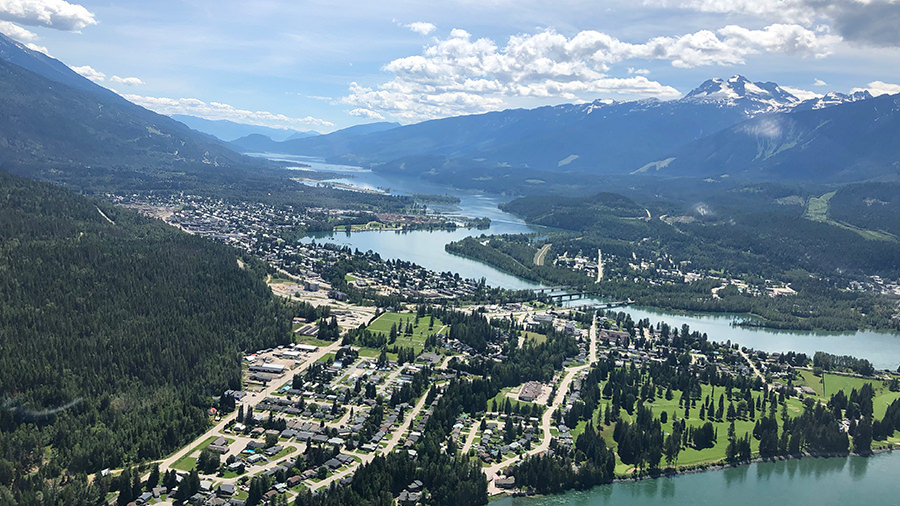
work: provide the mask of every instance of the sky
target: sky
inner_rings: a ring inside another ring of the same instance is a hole
[[[874,94],[900,93],[900,0],[445,0],[441,2],[306,0],[174,0],[132,1],[0,0],[0,32],[58,59],[85,76],[139,104],[163,114],[185,114],[275,127],[324,132],[375,121],[415,122],[456,115],[597,100],[677,99],[709,78],[741,74],[753,81],[773,81],[800,97],[868,89]]]

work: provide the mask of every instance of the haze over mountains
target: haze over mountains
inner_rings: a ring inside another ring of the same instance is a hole
[[[258,139],[239,139],[231,145],[243,151],[266,151],[323,157],[329,160],[372,167],[377,170],[442,179],[441,175],[456,179],[470,167],[473,177],[484,177],[487,170],[506,171],[511,168],[535,171],[616,175],[643,173],[665,176],[717,177],[727,173],[755,180],[801,180],[808,178],[848,181],[897,176],[886,162],[897,159],[894,149],[875,140],[895,137],[898,131],[889,97],[876,100],[866,91],[848,95],[832,93],[804,101],[774,83],[752,82],[740,75],[727,79],[710,79],[680,99],[671,101],[647,100],[624,102],[599,101],[526,110],[520,109],[441,119],[391,129],[381,123],[371,131],[350,128],[330,135],[279,143]],[[819,152],[820,144],[837,156],[807,156]],[[865,154],[848,167],[848,157]]]
[[[247,124],[226,120],[211,120],[189,115],[173,114],[171,117],[195,130],[214,136],[223,141],[230,142],[251,135],[262,135],[272,140],[279,142],[305,138],[320,135],[314,131],[302,131],[284,128],[273,128],[264,126]]]
[[[138,186],[153,181],[157,187],[177,180],[215,178],[246,168],[260,168],[265,162],[238,154],[213,137],[192,130],[184,124],[136,105],[83,77],[56,60],[0,35],[0,168],[26,176],[90,186],[98,181],[114,179],[125,185]]]
[[[266,163],[237,154],[267,152],[313,156],[396,174],[428,178],[461,186],[478,186],[478,182],[524,177],[540,182],[558,172],[580,175],[655,175],[663,177],[718,178],[725,176],[754,181],[790,181],[843,182],[898,179],[898,96],[873,97],[866,92],[847,95],[833,93],[804,101],[773,82],[752,82],[742,76],[708,80],[679,100],[600,101],[445,118],[405,126],[386,122],[359,125],[323,136],[179,115],[183,123],[138,106],[79,75],[60,62],[0,35],[0,138],[0,165],[27,176],[71,182],[83,177],[166,183],[173,178],[228,178],[237,182]],[[226,139],[239,137],[227,145],[210,134]]]

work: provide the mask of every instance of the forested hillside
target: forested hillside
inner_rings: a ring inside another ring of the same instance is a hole
[[[240,386],[240,351],[275,344],[289,339],[288,320],[262,280],[262,265],[245,258],[241,268],[235,250],[181,232],[130,211],[79,196],[49,184],[36,183],[0,172],[0,403],[0,504],[67,504],[94,503],[104,493],[74,475],[158,457],[184,444],[206,427],[212,396]]]
[[[554,227],[538,237],[505,235],[486,238],[468,238],[445,246],[449,252],[474,258],[527,279],[597,290],[611,300],[631,299],[650,306],[687,310],[744,313],[760,316],[767,326],[789,329],[849,330],[863,328],[898,328],[898,297],[860,288],[870,286],[874,275],[890,281],[900,277],[900,252],[890,212],[896,209],[895,185],[854,185],[823,194],[788,185],[762,184],[707,191],[702,201],[648,199],[637,202],[616,194],[602,193],[591,197],[549,196],[519,198],[501,206],[504,210],[520,215],[532,224]],[[603,251],[604,277],[601,284],[595,283],[596,277],[555,262],[556,257],[596,259],[598,249]],[[792,287],[792,297],[762,296],[774,283]],[[748,290],[723,286],[723,279],[738,279],[747,284]],[[547,247],[546,260],[538,266],[534,260],[542,247]],[[686,281],[685,273],[692,273],[693,281]]]

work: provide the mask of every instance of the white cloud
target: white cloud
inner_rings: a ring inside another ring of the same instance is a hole
[[[422,35],[428,35],[437,29],[436,25],[428,22],[415,22],[404,25],[404,26],[414,32],[418,33]]]
[[[705,12],[728,14],[739,14],[752,15],[769,19],[808,24],[812,21],[813,10],[807,6],[806,0],[688,0],[673,2],[677,7]],[[670,4],[667,0],[645,0],[644,4],[666,6]]]
[[[32,26],[40,26],[69,31],[77,31],[87,26],[98,23],[93,14],[81,5],[68,3],[64,0],[0,0],[0,19]]]
[[[651,70],[640,68],[629,67],[627,71],[628,71],[628,74],[637,75],[649,75]]]
[[[52,57],[49,51],[45,46],[41,46],[37,44],[29,42],[30,43],[25,43],[25,47],[34,51],[42,53],[47,56]]]
[[[815,98],[820,98],[824,95],[822,94],[811,91],[787,86],[781,86],[781,88],[790,93],[796,97],[801,100],[807,100]]]
[[[664,7],[671,5],[680,8],[729,15],[749,15],[767,20],[802,25],[808,28],[822,28],[833,31],[845,40],[871,45],[894,47],[900,45],[900,30],[896,29],[900,21],[900,1],[896,0],[685,0],[670,2],[666,0],[645,0],[643,4]]]
[[[103,82],[107,76],[105,74],[95,69],[88,65],[83,66],[70,67],[71,69],[86,78],[92,81],[97,82]]]
[[[123,97],[130,101],[159,113],[167,115],[178,114],[191,115],[213,120],[228,120],[241,123],[280,128],[290,128],[300,125],[308,125],[324,127],[334,126],[332,122],[309,116],[301,118],[291,117],[281,114],[264,111],[253,111],[240,109],[230,105],[216,102],[207,102],[194,98],[182,98],[150,97],[131,94],[122,94]]]
[[[826,82],[823,80],[815,77],[813,85],[816,86],[827,86],[827,82]]]
[[[349,112],[350,115],[369,119],[377,119],[379,120],[384,119],[384,116],[374,111],[367,109],[361,108],[357,108],[350,111]]]
[[[877,96],[887,94],[895,94],[900,93],[900,84],[894,84],[881,81],[874,81],[869,83],[866,87],[860,88],[855,88],[851,90],[851,93],[862,91],[869,91],[873,96]]]
[[[37,34],[8,21],[0,21],[0,33],[1,33],[15,40],[22,42],[33,42],[38,40],[39,38]]]
[[[608,75],[611,66],[629,60],[668,60],[673,66],[686,68],[708,65],[729,65],[743,63],[745,56],[763,52],[776,52],[810,56],[824,56],[837,39],[827,34],[821,35],[797,25],[776,24],[757,31],[730,24],[716,32],[705,30],[676,37],[657,37],[640,44],[628,43],[598,31],[582,31],[570,38],[551,30],[512,36],[502,48],[488,37],[475,39],[465,30],[453,29],[448,38],[440,40],[425,48],[422,54],[396,59],[384,66],[383,70],[392,74],[390,80],[374,87],[351,84],[349,94],[342,99],[345,104],[406,120],[417,120],[490,111],[506,107],[510,97],[576,100],[594,99],[597,95],[610,94],[665,98],[680,96],[677,90],[646,78],[643,70],[631,70],[627,78],[615,78]]]
[[[110,83],[118,84],[122,84],[128,86],[144,85],[144,83],[142,80],[136,77],[121,77],[117,75],[114,75],[109,79]]]
[[[739,126],[740,131],[749,135],[757,137],[778,138],[782,136],[783,129],[779,117],[775,116],[776,117],[767,118],[763,117],[754,122],[750,122],[740,127]]]

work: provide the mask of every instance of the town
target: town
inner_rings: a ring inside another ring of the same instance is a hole
[[[330,298],[283,279],[271,286],[284,297],[326,307],[341,336],[330,341],[318,338],[322,323],[294,317],[294,344],[252,352],[244,356],[244,385],[240,391],[225,391],[209,414],[213,427],[191,444],[159,463],[151,475],[159,479],[135,500],[137,505],[186,503],[207,505],[290,504],[300,496],[351,484],[357,471],[377,458],[396,454],[415,461],[428,424],[446,388],[454,382],[476,380],[478,363],[501,363],[518,350],[530,351],[553,342],[570,344],[559,368],[543,378],[504,386],[475,412],[460,412],[444,437],[443,450],[478,462],[487,478],[489,495],[533,493],[533,488],[516,482],[516,466],[534,456],[572,452],[581,433],[611,416],[609,398],[584,416],[581,412],[596,385],[587,384],[597,368],[652,371],[655,365],[682,365],[699,377],[720,378],[675,398],[652,387],[647,402],[672,423],[726,418],[722,412],[715,416],[709,396],[716,394],[716,382],[728,386],[728,420],[751,431],[759,400],[777,392],[784,411],[794,416],[802,413],[804,398],[827,400],[805,356],[761,353],[713,343],[687,328],[678,329],[645,321],[634,322],[622,312],[581,313],[536,302],[469,306],[457,310],[409,304],[389,312]],[[396,495],[397,504],[408,506],[428,502],[428,486],[415,479]],[[486,342],[481,346],[453,328],[465,326],[472,318],[491,323]],[[698,466],[720,460],[708,450],[688,448],[681,450],[680,462]],[[618,464],[615,471],[623,477],[636,472],[635,466]],[[896,376],[883,372],[880,379],[897,382]],[[737,392],[746,387],[749,404]],[[878,401],[883,403],[900,396],[895,393]],[[701,398],[701,411],[690,412]],[[844,376],[843,382],[862,381]]]
[[[542,460],[577,457],[582,439],[598,433],[619,451],[598,483],[659,473],[663,452],[670,472],[732,462],[752,455],[774,455],[764,439],[739,439],[740,434],[754,434],[781,409],[781,423],[834,400],[831,384],[841,385],[848,398],[873,380],[878,403],[867,414],[889,418],[900,405],[895,373],[867,371],[865,377],[846,369],[811,367],[811,357],[794,354],[769,354],[718,342],[687,327],[671,328],[665,322],[633,321],[628,314],[595,306],[561,307],[541,293],[497,290],[449,273],[437,273],[408,262],[382,260],[377,254],[297,239],[296,229],[309,225],[308,214],[261,204],[236,206],[195,198],[188,204],[182,198],[152,202],[118,201],[193,233],[234,245],[266,264],[269,288],[298,310],[292,320],[293,342],[276,348],[248,351],[242,359],[244,374],[241,389],[223,391],[209,410],[211,429],[190,444],[142,472],[147,485],[138,497],[110,494],[110,500],[125,504],[193,504],[212,505],[301,504],[309,496],[351,486],[359,469],[393,458],[415,462],[436,449],[425,443],[438,438],[440,452],[483,472],[488,496],[546,493],[545,484],[532,482],[530,466]],[[652,410],[659,440],[657,457],[630,458],[620,429],[644,409]],[[393,493],[397,505],[429,504],[438,492],[433,484],[417,477]],[[443,397],[483,384],[486,391],[466,407],[453,406],[449,425],[428,422],[436,416],[448,417]],[[556,257],[551,263],[600,279],[604,267],[580,255]],[[861,414],[848,411],[836,424],[845,436],[855,432]],[[880,428],[875,448],[889,448],[898,441],[887,428]],[[688,275],[643,263],[630,266],[684,278]],[[629,386],[616,385],[612,376],[633,377]],[[738,280],[722,280],[723,286],[743,288]],[[549,248],[542,248],[534,263],[543,262]],[[824,451],[810,443],[807,452]],[[791,454],[785,439],[782,455]],[[351,211],[331,215],[358,216]]]

